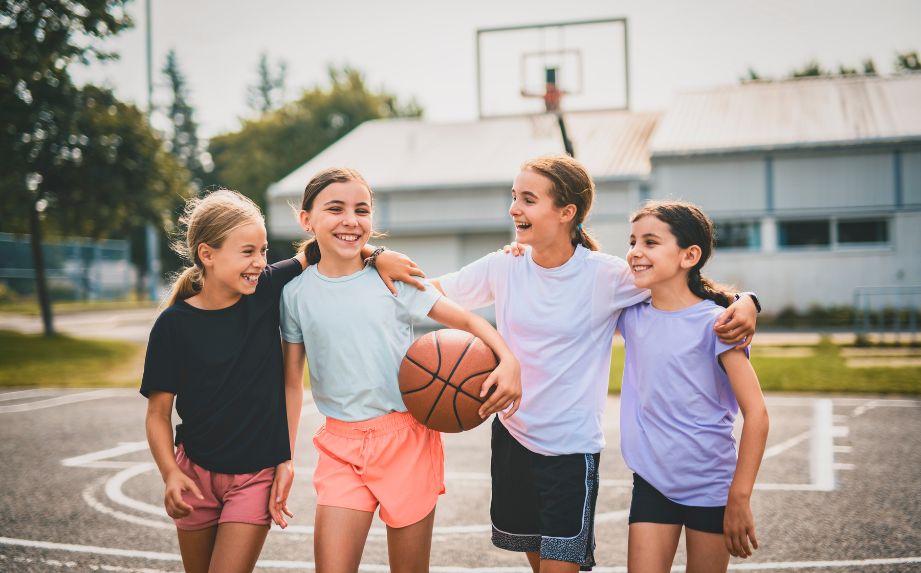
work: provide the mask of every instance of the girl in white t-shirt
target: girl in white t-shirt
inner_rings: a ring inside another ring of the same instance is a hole
[[[593,520],[598,486],[598,465],[604,442],[601,420],[607,393],[613,333],[621,310],[648,297],[648,291],[636,287],[624,259],[599,252],[597,244],[583,227],[594,198],[594,183],[582,164],[568,156],[549,156],[527,161],[513,183],[509,213],[516,228],[516,241],[530,247],[520,258],[494,252],[432,283],[464,308],[481,308],[495,303],[497,328],[521,364],[522,398],[515,417],[494,419],[492,442],[492,542],[499,548],[526,552],[533,571],[574,571],[594,566]],[[727,343],[737,343],[753,333],[755,307],[747,298],[727,310],[722,319],[733,318],[722,327]]]

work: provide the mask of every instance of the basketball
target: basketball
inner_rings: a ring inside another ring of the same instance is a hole
[[[399,385],[403,400],[409,412],[420,422],[430,428],[442,432],[455,433],[471,429],[483,423],[477,411],[496,387],[490,388],[489,394],[482,400],[479,395],[484,381],[497,366],[498,361],[492,350],[482,341],[471,334],[460,330],[443,329],[426,334],[415,341],[407,351],[399,370]]]

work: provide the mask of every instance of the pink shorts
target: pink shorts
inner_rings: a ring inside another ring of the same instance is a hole
[[[423,519],[434,509],[439,495],[445,493],[444,480],[444,455],[440,433],[423,426],[408,413],[393,412],[373,419],[357,422],[345,422],[328,417],[313,439],[319,455],[313,481],[317,494],[317,504],[373,512],[380,505],[380,517],[390,527],[399,528],[413,524]]]
[[[201,500],[189,491],[183,492],[183,500],[194,508],[188,516],[174,520],[177,528],[185,530],[197,530],[213,526],[220,523],[231,522],[261,525],[270,525],[271,519],[268,509],[268,504],[275,471],[274,467],[266,468],[257,472],[241,474],[227,474],[210,471],[196,464],[186,456],[184,449],[181,444],[176,451],[176,461],[180,469],[196,483],[205,499]]]

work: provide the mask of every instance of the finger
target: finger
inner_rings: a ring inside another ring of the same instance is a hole
[[[497,384],[497,376],[494,371],[488,376],[482,385],[480,393],[480,398],[484,398],[489,391],[490,387]]]
[[[418,267],[414,265],[409,269],[409,273],[411,276],[424,278],[427,276],[423,270]]]
[[[748,536],[751,541],[752,545],[755,550],[759,549],[759,544],[757,540],[757,538],[754,527],[753,527],[748,531]]]
[[[724,544],[727,550],[730,554],[734,556],[733,554],[733,550],[731,540],[728,534],[724,534]],[[724,525],[724,531],[729,531],[727,530],[726,530]]]
[[[511,417],[517,411],[519,400],[512,400],[507,404],[507,408],[504,415],[503,414],[503,419],[507,419]]]
[[[743,338],[741,342],[737,346],[737,348],[742,349],[748,348],[751,345],[754,334],[752,334]]]
[[[405,283],[414,287],[421,291],[425,291],[426,287],[423,282],[412,275],[408,275],[400,280],[402,280]],[[392,291],[395,296],[397,293],[394,288]]]
[[[293,518],[294,516],[293,512],[291,512],[287,505],[287,503],[284,503],[282,507],[282,511],[289,517]]]
[[[513,252],[513,247],[510,245],[506,245],[501,249],[503,253],[508,254]]]
[[[395,296],[398,294],[395,286],[393,280],[385,276],[381,276],[382,280],[387,287],[390,292]]]
[[[196,484],[191,480],[186,481],[186,489],[187,489],[200,500],[203,500],[204,498],[201,492]]]

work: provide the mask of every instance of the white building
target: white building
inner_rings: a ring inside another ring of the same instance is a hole
[[[268,218],[272,239],[293,240],[304,236],[292,212],[291,205],[299,206],[304,187],[311,177],[322,169],[335,166],[351,166],[362,173],[374,189],[375,229],[386,232],[388,237],[377,241],[411,256],[430,276],[437,276],[456,269],[508,243],[514,236],[508,211],[512,181],[524,161],[541,155],[564,153],[556,119],[544,115],[443,124],[417,120],[379,120],[365,123],[301,167],[268,189]],[[624,253],[626,242],[622,223],[640,199],[641,189],[649,175],[647,144],[660,114],[619,112],[585,112],[566,117],[578,158],[590,169],[599,190],[589,229],[613,252]]]
[[[601,112],[570,113],[566,118],[577,158],[586,165],[596,181],[599,194],[588,226],[607,252],[623,255],[627,250],[628,214],[647,198],[681,197],[699,204],[717,221],[721,245],[705,274],[738,287],[756,290],[773,311],[786,306],[849,304],[857,286],[921,285],[921,122],[921,74],[889,78],[839,78],[744,84],[682,95],[665,113]],[[269,226],[273,239],[294,240],[303,236],[289,205],[299,205],[303,188],[313,174],[330,166],[350,166],[361,171],[375,190],[375,226],[389,236],[379,242],[412,256],[431,277],[449,272],[508,242],[513,236],[508,211],[511,182],[523,161],[544,154],[564,152],[555,119],[547,115],[441,124],[418,120],[384,120],[365,123],[269,189]]]
[[[651,198],[684,198],[700,205],[717,222],[719,241],[716,257],[705,272],[719,280],[759,292],[771,308],[850,304],[856,287],[921,285],[921,74],[896,77],[815,79],[749,83],[681,95],[665,114],[651,142]]]

